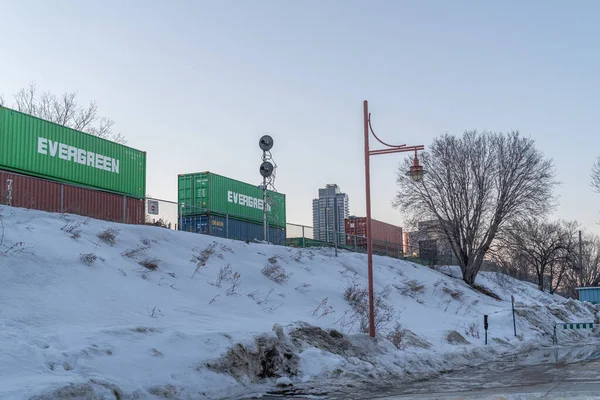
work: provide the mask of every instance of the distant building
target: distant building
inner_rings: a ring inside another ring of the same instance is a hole
[[[313,238],[316,240],[325,241],[331,243],[336,243],[340,245],[345,243],[345,220],[349,214],[349,203],[347,194],[341,192],[339,187],[335,184],[327,184],[325,188],[319,188],[319,197],[313,200]]]
[[[434,263],[440,261],[453,260],[452,248],[449,242],[439,225],[438,221],[434,220],[423,221],[418,223],[418,230],[410,232],[405,232],[404,241],[404,250],[405,254],[417,257]]]

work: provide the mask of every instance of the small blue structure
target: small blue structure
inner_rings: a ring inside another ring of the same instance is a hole
[[[600,303],[600,286],[596,287],[582,287],[576,288],[578,292],[580,301],[586,301],[591,303],[596,304]]]

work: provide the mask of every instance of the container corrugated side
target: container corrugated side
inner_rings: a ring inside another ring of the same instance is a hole
[[[127,197],[126,200],[126,224],[144,224],[146,219],[146,204],[144,200],[135,198]]]
[[[372,229],[372,239],[374,240],[402,245],[403,243],[403,236],[401,227],[390,224],[380,221],[372,219],[371,227]],[[366,236],[366,217],[350,217],[345,219],[345,231],[346,235]]]
[[[0,203],[16,207],[52,212],[61,212],[61,187],[58,183],[0,170]]]
[[[96,188],[137,198],[144,198],[146,186],[146,153],[129,147],[7,108],[0,107],[0,168],[64,182]]]
[[[260,224],[236,219],[213,215],[204,215],[186,216],[182,218],[180,229],[185,231],[210,235],[225,238],[248,241],[263,240],[263,226]],[[267,232],[269,242],[277,245],[281,245],[285,244],[286,236],[285,228],[270,226]]]
[[[121,195],[68,185],[64,185],[63,212],[93,217],[93,218],[116,222],[124,222],[130,224],[143,224],[145,215],[145,204],[143,200],[136,199]]]
[[[224,216],[228,215],[234,218],[251,222],[263,222],[263,190],[256,186],[209,172],[182,174],[178,176],[178,202],[185,205],[181,208],[182,215],[198,215],[206,213]],[[284,228],[286,224],[286,195],[268,190],[267,195],[267,220],[269,224]]]
[[[585,287],[583,288],[578,288],[579,300],[582,301],[586,301],[591,303],[596,304],[600,303],[600,288]]]
[[[373,253],[395,257],[400,257],[403,253],[402,232],[402,228],[391,224],[376,220],[372,220],[372,241]],[[355,248],[366,249],[367,244],[366,237],[366,217],[350,217],[345,220],[346,245]]]
[[[40,210],[50,212],[61,212],[75,214],[103,220],[133,224],[143,224],[145,217],[145,205],[143,200],[101,191],[19,174],[7,171],[0,171],[0,203],[12,206]]]

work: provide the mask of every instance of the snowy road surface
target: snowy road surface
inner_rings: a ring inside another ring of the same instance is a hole
[[[457,400],[461,399],[468,400],[480,399],[485,400],[565,399],[600,399],[600,345],[588,345],[568,348],[546,348],[522,354],[505,360],[442,375],[434,379],[418,381],[383,390],[374,389],[369,393],[353,393],[349,391],[342,393],[329,393],[321,398],[331,400],[348,399],[361,400],[370,399],[393,400]],[[320,398],[296,396],[295,399]],[[263,397],[264,400],[272,397]]]
[[[442,399],[446,400],[455,399],[515,399],[596,399],[600,398],[600,360],[594,359],[570,364],[566,364],[562,362],[543,365],[514,367],[503,370],[491,368],[465,371],[454,374],[449,374],[433,381],[416,383],[402,390],[406,394],[394,396],[382,397],[387,400],[421,399],[425,400]]]

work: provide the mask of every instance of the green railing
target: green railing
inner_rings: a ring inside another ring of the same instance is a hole
[[[558,343],[557,338],[557,328],[561,328],[564,330],[570,330],[589,329],[593,330],[595,324],[590,322],[584,322],[574,323],[568,322],[570,323],[555,323],[554,325],[553,344],[557,344]]]

